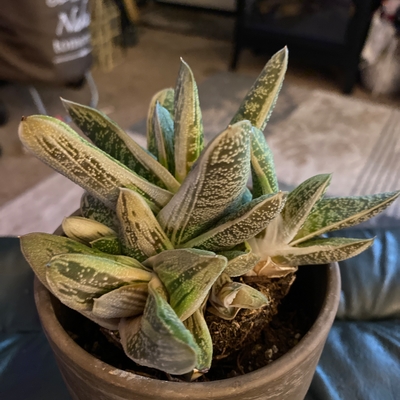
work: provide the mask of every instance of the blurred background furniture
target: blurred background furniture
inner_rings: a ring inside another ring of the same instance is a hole
[[[234,49],[230,65],[232,70],[236,70],[241,52],[244,48],[250,48],[256,52],[264,51],[272,53],[287,45],[290,49],[291,57],[309,61],[321,65],[338,66],[341,70],[342,89],[344,93],[351,93],[358,76],[358,67],[360,55],[371,20],[373,11],[381,2],[374,0],[286,0],[282,1],[274,0],[237,0],[237,15],[234,39]]]

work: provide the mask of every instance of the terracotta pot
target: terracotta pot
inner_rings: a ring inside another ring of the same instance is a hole
[[[46,288],[36,279],[35,284],[35,296],[36,304],[45,333],[54,352],[60,369],[73,399],[86,400],[177,400],[182,399],[199,400],[210,399],[249,400],[264,399],[287,400],[303,400],[307,391],[338,307],[340,291],[340,277],[338,265],[334,263],[329,265],[300,267],[297,279],[291,289],[306,306],[313,318],[314,322],[309,331],[296,346],[280,358],[267,366],[242,376],[223,380],[203,383],[180,383],[157,380],[136,375],[113,367],[95,358],[80,347],[68,336],[59,321],[60,315],[66,307],[50,294]]]

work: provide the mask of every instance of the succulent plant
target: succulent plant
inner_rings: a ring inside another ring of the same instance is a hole
[[[22,143],[41,160],[85,189],[79,215],[65,218],[62,225],[65,236],[33,233],[21,237],[22,251],[39,279],[61,302],[107,329],[118,331],[125,354],[139,364],[174,374],[206,373],[211,365],[216,332],[210,328],[210,321],[221,320],[230,328],[240,312],[242,322],[247,310],[258,310],[263,324],[269,321],[263,312],[275,301],[270,291],[261,289],[273,278],[287,277],[288,289],[299,265],[339,261],[356,255],[371,245],[373,240],[321,238],[326,232],[357,224],[385,209],[399,196],[399,192],[360,197],[332,198],[324,197],[331,175],[316,175],[289,193],[279,191],[272,155],[262,132],[274,107],[287,67],[288,53],[286,48],[273,56],[261,73],[227,128],[203,148],[203,127],[196,84],[190,67],[182,60],[176,88],[162,90],[151,99],[147,130],[148,150],[142,148],[112,120],[97,110],[65,100],[63,102],[72,119],[91,143],[59,120],[44,116],[22,118],[19,133]],[[247,186],[250,173],[253,183],[251,191]],[[258,285],[245,284],[255,277]]]

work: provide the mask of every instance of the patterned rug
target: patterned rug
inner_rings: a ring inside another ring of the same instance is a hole
[[[338,196],[359,195],[400,189],[400,111],[392,108],[358,100],[345,96],[317,90],[312,90],[285,84],[272,117],[267,126],[265,133],[269,144],[274,154],[277,173],[282,190],[288,190],[311,176],[322,173],[333,173],[332,182],[327,195]],[[0,209],[0,235],[18,235],[32,231],[53,232],[63,218],[78,208],[82,190],[63,177],[56,174]],[[212,77],[200,85],[199,92],[202,109],[206,140],[209,140],[225,128],[253,82],[253,78],[233,73],[223,72]],[[367,224],[386,227],[400,224],[400,201],[396,202],[391,208]],[[145,120],[131,127],[130,133],[140,144],[145,145]]]

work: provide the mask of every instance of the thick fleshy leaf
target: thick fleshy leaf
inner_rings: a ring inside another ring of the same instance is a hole
[[[241,207],[234,213],[229,215],[221,220],[216,227],[205,233],[185,243],[182,247],[189,248],[198,248],[211,251],[220,251],[231,248],[253,237],[264,229],[283,207],[286,197],[286,193],[280,192],[275,194],[262,196]]]
[[[341,238],[331,238],[327,239],[313,239],[302,243],[295,247],[289,247],[280,249],[274,252],[271,248],[272,260],[277,263],[294,266],[320,264],[324,264],[332,262],[341,261],[357,255],[372,245],[374,239],[365,239],[361,240],[357,239]]]
[[[229,307],[229,302],[227,302],[219,296],[221,291],[225,285],[233,283],[231,279],[226,273],[222,273],[218,278],[212,287],[210,294],[209,301],[209,306],[207,310],[211,313],[223,319],[227,320],[231,320],[235,318],[240,309],[236,307]],[[235,294],[233,294],[230,300],[234,298]],[[227,303],[227,305],[224,304]]]
[[[118,227],[118,220],[115,211],[110,209],[106,206],[99,200],[97,198],[86,192],[82,195],[80,207],[81,215],[85,218],[92,219],[99,222],[103,224],[116,231]]]
[[[175,92],[173,88],[168,88],[160,91],[155,94],[151,99],[148,111],[147,120],[147,142],[148,150],[157,157],[157,147],[154,129],[153,121],[155,112],[156,104],[158,103],[169,112],[172,120],[174,113],[174,104]]]
[[[243,205],[248,203],[252,201],[253,199],[253,195],[251,191],[247,188],[246,188],[242,196],[241,203]]]
[[[81,137],[67,125],[55,118],[44,116],[33,116],[22,119],[19,130],[19,136],[22,143],[42,161],[82,187],[91,194],[99,199],[107,206],[114,209],[118,198],[120,187],[126,187],[136,191],[146,198],[154,211],[158,210],[162,207],[171,199],[172,195],[169,191],[162,189],[140,177],[125,166]]]
[[[179,375],[191,372],[195,368],[199,349],[192,335],[176,315],[174,311],[168,303],[165,295],[160,288],[160,284],[155,277],[149,284],[149,293],[143,316],[135,318],[122,319],[119,328],[122,343],[125,353],[138,364],[164,371],[171,374],[175,374]]]
[[[48,264],[46,275],[47,282],[50,287],[52,292],[62,303],[75,310],[92,310],[93,303],[93,299],[122,286],[134,283],[146,283],[150,281],[153,274],[142,269],[133,268],[109,259],[101,257],[83,254],[61,254],[52,258]]]
[[[331,178],[331,174],[321,174],[308,179],[302,183],[288,195],[285,205],[280,215],[282,219],[281,234],[283,235],[282,240],[285,243],[290,243],[303,225],[315,205],[321,200],[329,185]],[[274,226],[272,223],[267,229],[267,231]],[[276,224],[280,223],[280,218],[275,221]]]
[[[250,170],[250,138],[251,126],[248,121],[243,121],[230,127],[214,139],[203,152],[179,190],[168,204],[162,209],[157,218],[173,245],[178,245],[186,242],[207,230],[227,213],[227,211],[240,201],[246,186]]]
[[[108,254],[119,255],[121,254],[121,244],[120,240],[116,237],[115,236],[111,236],[109,237],[102,237],[91,242],[90,243],[91,247],[101,251]]]
[[[288,49],[285,47],[274,55],[267,63],[243,101],[238,111],[230,123],[232,124],[242,120],[249,120],[254,126],[263,131],[266,125],[274,107],[285,76],[288,60]]]
[[[185,327],[190,331],[197,345],[199,350],[197,353],[197,359],[195,368],[201,372],[206,373],[210,369],[212,361],[213,348],[212,339],[206,322],[204,317],[204,313],[202,309],[198,309],[187,319],[184,322]]]
[[[154,112],[153,121],[152,119],[154,135],[154,149],[152,149],[160,164],[174,173],[175,169],[174,148],[174,123],[170,114],[167,110],[158,103],[157,102]]]
[[[177,191],[180,185],[167,169],[160,164],[145,150],[114,122],[104,114],[93,108],[64,100],[63,103],[73,120],[86,136],[90,138],[96,146],[117,160],[142,177],[157,185],[174,193]]]
[[[136,283],[134,284],[126,285],[109,292],[103,295],[98,298],[94,299],[93,307],[92,311],[95,316],[108,319],[111,318],[120,318],[136,316],[142,314],[144,309],[148,294],[148,283]]]
[[[267,143],[263,133],[263,132],[253,126],[252,131],[251,147],[252,145],[251,158],[251,165],[253,185],[253,192],[255,198],[266,194],[278,192],[278,183],[273,158],[272,152]]]
[[[235,277],[244,275],[248,272],[252,270],[259,261],[260,257],[253,252],[247,241],[233,249],[228,251],[219,252],[220,255],[224,256],[228,259],[228,263],[226,269],[225,267],[224,273],[231,277]]]
[[[103,237],[112,236],[116,237],[116,232],[110,228],[94,220],[81,217],[77,216],[66,217],[62,222],[62,228],[67,237],[82,243],[89,243]]]
[[[20,238],[22,252],[24,256],[41,282],[49,289],[46,277],[47,265],[54,256],[62,254],[84,254],[107,258],[132,268],[140,268],[146,270],[144,266],[137,261],[130,257],[106,254],[94,248],[92,248],[68,238],[60,236],[44,233],[30,233]]]
[[[323,199],[316,205],[300,230],[290,245],[295,245],[327,232],[341,229],[361,223],[373,217],[383,211],[399,197],[400,191],[365,196],[343,197],[329,198]]]
[[[168,238],[162,229],[147,203],[142,197],[135,192],[128,189],[121,189],[117,205],[117,215],[120,222],[120,234],[124,253],[140,261],[142,261],[165,250],[174,249]]]
[[[227,265],[227,259],[222,256],[218,256],[213,253],[201,250],[191,249],[178,249],[163,252],[147,260],[144,264],[154,270],[166,289],[169,295],[169,302],[171,306],[182,321],[186,319],[199,308],[206,297],[212,285]]]
[[[202,119],[197,87],[193,74],[189,66],[181,58],[181,65],[176,86],[175,95],[175,107],[174,120],[175,138],[174,143],[175,165],[175,176],[178,181],[182,183],[203,149],[204,144]]]

